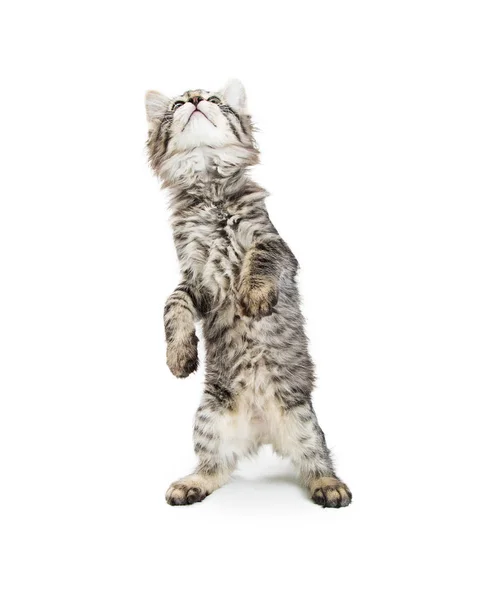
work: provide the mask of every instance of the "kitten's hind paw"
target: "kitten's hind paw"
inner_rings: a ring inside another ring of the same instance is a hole
[[[334,477],[323,477],[315,480],[310,486],[312,494],[312,500],[325,508],[338,508],[348,506],[352,499],[352,495],[347,485]]]
[[[208,495],[208,492],[199,485],[190,484],[179,481],[172,484],[166,493],[166,500],[169,505],[187,505],[200,502]]]

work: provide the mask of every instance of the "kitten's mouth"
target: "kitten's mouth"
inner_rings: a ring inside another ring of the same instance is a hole
[[[182,130],[183,132],[187,126],[192,118],[195,114],[198,114],[204,117],[215,127],[216,127],[215,123],[202,111],[198,108],[195,108],[195,110],[191,112],[191,113],[185,125]]]

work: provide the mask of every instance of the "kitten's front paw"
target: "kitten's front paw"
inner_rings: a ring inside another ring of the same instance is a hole
[[[334,477],[321,477],[311,484],[312,500],[325,508],[327,507],[338,508],[348,506],[352,499],[352,495],[346,484]]]
[[[274,306],[278,303],[278,292],[277,283],[271,277],[265,277],[259,276],[257,277],[244,277],[240,283],[239,290],[239,303],[241,312],[245,316],[256,318],[261,318],[272,314]]]
[[[180,378],[184,378],[196,371],[198,364],[198,358],[197,347],[198,339],[194,333],[190,340],[186,342],[178,342],[172,341],[167,344],[167,364],[173,375]]]

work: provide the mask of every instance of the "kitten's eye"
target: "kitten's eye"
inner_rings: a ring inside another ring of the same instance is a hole
[[[172,107],[173,112],[174,111],[181,106],[185,104],[185,102],[183,101],[178,101],[174,102],[174,103]]]
[[[212,97],[208,98],[208,101],[218,105],[221,104],[221,100],[218,97],[214,96],[210,96]]]

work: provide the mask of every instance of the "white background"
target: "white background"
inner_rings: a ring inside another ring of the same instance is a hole
[[[2,60],[0,261],[1,426],[0,439],[1,597],[9,599],[308,598],[477,598],[477,422],[479,345],[478,220],[479,98],[478,3],[456,1],[228,2],[7,2],[3,9],[0,40]],[[173,95],[194,87],[219,88],[231,76],[243,79],[258,132],[263,161],[253,174],[272,194],[268,204],[273,221],[303,266],[300,281],[313,354],[319,374],[315,405],[341,475],[353,490],[354,502],[347,510],[324,510],[309,501],[289,466],[265,450],[256,461],[243,464],[232,482],[197,506],[173,508],[163,501],[167,485],[193,468],[192,419],[201,394],[202,372],[180,382],[167,371],[162,323],[163,303],[179,279],[168,219],[165,196],[146,165],[143,93],[151,87]]]

